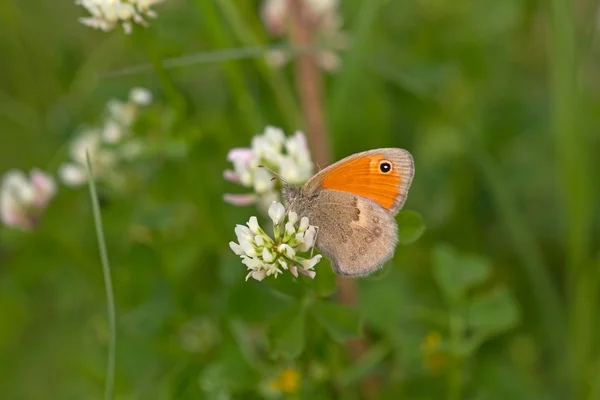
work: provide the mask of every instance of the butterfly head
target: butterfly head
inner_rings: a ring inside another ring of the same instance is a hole
[[[284,183],[281,191],[285,206],[289,208],[295,201],[298,197],[300,193],[300,187]]]

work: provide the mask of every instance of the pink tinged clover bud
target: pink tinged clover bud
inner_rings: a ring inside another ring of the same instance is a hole
[[[29,179],[24,172],[17,170],[8,171],[4,176],[0,188],[0,221],[6,225],[24,230],[31,230],[36,227],[43,212],[56,193],[56,185],[53,179],[42,171],[37,169],[32,169]]]
[[[260,212],[264,214],[273,200],[280,201],[280,196],[277,182],[269,169],[280,175],[290,183],[299,185],[304,183],[312,176],[313,166],[304,135],[300,132],[296,132],[292,137],[286,137],[282,130],[268,125],[262,134],[252,137],[251,148],[233,148],[227,155],[227,160],[233,164],[233,168],[225,170],[223,174],[224,179],[251,189],[252,193],[238,195],[226,194],[223,200],[234,205],[251,205],[256,204]],[[265,166],[270,169],[263,168],[259,166]]]

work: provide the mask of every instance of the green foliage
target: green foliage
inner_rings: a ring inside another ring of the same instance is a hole
[[[519,322],[519,311],[514,299],[509,293],[506,288],[501,288],[473,299],[467,308],[465,317],[470,328],[479,335],[492,336],[490,335],[501,333],[514,327]]]
[[[282,357],[286,359],[293,359],[299,356],[302,352],[305,345],[306,315],[305,308],[300,304],[293,304],[271,320],[267,328],[267,334],[269,339],[271,354],[275,357]]]
[[[425,224],[420,214],[412,210],[401,210],[396,218],[398,225],[398,229],[399,243],[403,245],[408,245],[418,240],[425,231]]]
[[[319,301],[311,307],[312,314],[326,330],[333,340],[341,344],[352,338],[357,337],[361,332],[361,320],[356,311],[348,307],[329,302]]]
[[[434,250],[433,272],[435,279],[446,297],[447,301],[451,303],[456,303],[462,300],[466,295],[469,289],[482,282],[489,277],[491,270],[489,263],[485,259],[475,256],[470,256],[462,257],[458,256],[452,248],[446,245],[438,245]]]

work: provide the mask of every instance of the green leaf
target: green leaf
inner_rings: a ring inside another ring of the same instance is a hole
[[[362,322],[359,312],[355,309],[329,302],[323,301],[318,301],[311,308],[312,314],[321,324],[335,341],[339,343],[343,343],[350,338],[361,335]]]
[[[466,321],[469,327],[474,330],[475,335],[486,335],[488,336],[501,333],[514,327],[518,322],[520,318],[520,313],[516,302],[506,288],[502,287],[480,297],[474,299],[468,306],[467,311]]]
[[[457,255],[454,249],[446,245],[438,245],[434,252],[434,256],[433,275],[448,301],[452,302],[456,302],[463,298],[467,290],[488,278],[491,272],[491,268],[487,260],[478,256],[467,256],[461,257]]]
[[[272,319],[267,328],[267,333],[269,341],[271,353],[272,357],[282,357],[290,359],[296,358],[302,353],[305,343],[305,308],[301,305],[297,303],[285,309],[282,313]]]
[[[409,210],[401,210],[396,218],[398,225],[398,232],[399,244],[406,245],[413,243],[421,237],[425,230],[425,225],[421,215],[415,211]]]
[[[406,275],[397,268],[391,268],[389,275],[383,280],[372,282],[374,281],[363,280],[359,286],[359,298],[362,300],[356,305],[363,314],[367,323],[374,328],[384,330],[395,336],[396,330],[401,326],[404,315],[406,311],[406,305],[412,304],[417,301],[412,295],[410,289],[410,285]]]
[[[336,380],[339,385],[346,387],[358,383],[384,359],[390,352],[393,349],[386,343],[382,342],[370,347],[370,349],[359,359],[345,370],[340,373]]]
[[[317,274],[312,283],[311,286],[313,286],[318,295],[322,297],[326,297],[332,295],[335,291],[337,287],[336,284],[336,276],[332,269],[328,260],[322,260],[318,267]]]

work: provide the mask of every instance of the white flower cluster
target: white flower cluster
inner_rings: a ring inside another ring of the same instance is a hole
[[[280,175],[289,183],[299,185],[307,181],[313,175],[313,167],[305,136],[301,131],[287,138],[281,129],[268,126],[262,135],[258,135],[253,138],[251,148],[239,148],[233,149],[228,153],[227,160],[233,163],[234,170],[225,170],[224,175],[225,179],[252,188],[254,193],[241,195],[226,194],[224,200],[235,205],[248,205],[258,203],[261,208],[266,208],[274,201],[280,200],[273,174],[266,169],[258,167],[261,165],[266,166]]]
[[[13,170],[9,171],[4,175],[0,189],[0,219],[5,225],[26,230],[30,230],[36,227],[42,213],[56,193],[56,185],[52,177],[37,169],[33,169],[30,173],[30,177],[27,177],[25,173],[19,170]]]
[[[287,214],[284,207],[281,203],[273,202],[269,208],[268,213],[272,220],[274,227],[274,238],[268,236],[259,225],[256,217],[251,217],[247,225],[236,225],[235,232],[239,243],[230,242],[231,249],[242,258],[242,263],[246,265],[249,272],[245,280],[252,278],[261,282],[267,275],[276,277],[287,270],[297,278],[299,273],[313,278],[316,274],[313,268],[321,259],[322,255],[316,255],[311,258],[302,257],[297,253],[309,251],[315,243],[317,227],[309,225],[309,218],[303,217],[298,221],[298,215],[292,211]]]
[[[60,180],[67,186],[79,186],[87,183],[86,160],[86,153],[89,154],[93,172],[96,177],[105,178],[114,173],[114,169],[119,161],[134,159],[142,150],[142,145],[139,141],[129,137],[131,132],[131,127],[138,116],[140,106],[148,106],[152,100],[152,94],[145,88],[135,88],[130,91],[128,102],[124,103],[116,99],[110,100],[107,105],[107,116],[102,127],[92,127],[83,129],[72,141],[69,149],[72,162],[64,163],[59,170]]]
[[[327,71],[336,71],[342,63],[338,51],[343,50],[348,47],[348,40],[346,35],[342,30],[343,21],[339,11],[338,0],[303,0],[304,7],[306,8],[314,38],[313,45],[325,48],[316,52],[315,57],[316,61],[321,68]],[[274,37],[282,37],[288,34],[289,16],[290,11],[289,0],[265,0],[262,9],[262,18],[267,29]],[[268,53],[267,62],[275,67],[283,65],[289,61],[290,54],[279,49]]]
[[[156,4],[161,3],[165,0],[76,0],[75,4],[84,7],[92,16],[80,18],[80,22],[87,26],[104,31],[108,31],[112,30],[119,24],[121,24],[126,34],[130,34],[134,23],[147,26],[144,17],[156,18],[157,14],[150,8]]]

